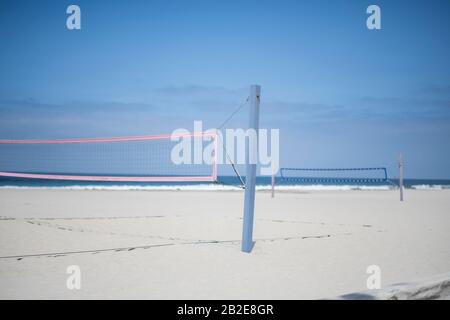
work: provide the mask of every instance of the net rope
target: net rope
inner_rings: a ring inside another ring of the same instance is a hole
[[[236,176],[239,180],[241,185],[239,187],[245,189],[245,184],[242,177],[239,173],[235,164],[232,160],[225,146],[225,144],[222,138],[220,138],[222,147],[227,159],[231,165],[234,172]],[[250,98],[249,96],[248,96],[245,101],[240,104],[221,124],[222,125],[218,126],[217,130],[221,130],[243,107],[247,105]],[[230,184],[222,181],[216,180],[222,184],[227,185],[232,185]]]

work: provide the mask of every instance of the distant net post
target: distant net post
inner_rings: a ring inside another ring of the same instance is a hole
[[[252,85],[250,89],[250,96],[249,100],[250,112],[249,130],[255,130],[256,134],[256,143],[247,143],[246,148],[246,169],[245,190],[244,211],[243,224],[242,245],[241,250],[248,253],[251,252],[253,245],[253,227],[255,192],[257,161],[252,161],[250,159],[257,160],[258,152],[258,140],[259,118],[260,93],[261,89],[259,85]]]
[[[399,156],[398,162],[399,172],[399,185],[400,197],[400,201],[403,201],[404,199],[403,190],[404,186],[403,181],[403,168],[404,164],[403,161],[403,157],[401,153]]]
[[[274,198],[275,194],[275,174],[276,173],[272,172],[271,181],[271,197]]]

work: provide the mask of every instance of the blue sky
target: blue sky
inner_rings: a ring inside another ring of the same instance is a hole
[[[216,127],[246,98],[249,85],[255,83],[262,85],[261,127],[280,129],[281,166],[305,167],[387,166],[395,177],[395,160],[399,152],[404,152],[406,177],[415,178],[450,178],[450,33],[450,1],[368,1],[350,0],[328,1],[78,1],[0,1],[0,138],[58,138],[167,133],[181,126],[192,130],[193,120],[204,120],[205,126]],[[381,6],[382,30],[372,31],[366,28],[366,9],[371,3]],[[82,30],[66,29],[66,7],[74,3],[81,7]],[[246,114],[238,114],[245,121]]]

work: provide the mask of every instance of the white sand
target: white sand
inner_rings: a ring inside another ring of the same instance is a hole
[[[271,199],[268,192],[257,193],[254,237],[256,241],[252,254],[240,252],[243,192],[209,191],[84,191],[62,190],[3,190],[0,194],[0,298],[77,299],[81,298],[208,299],[305,299],[326,298],[366,290],[366,266],[377,265],[381,268],[382,286],[436,276],[450,271],[450,190],[407,190],[405,203],[399,203],[397,191],[329,191],[304,193],[284,192]],[[81,290],[69,290],[66,286],[66,268],[71,265],[81,266]],[[115,248],[136,248],[130,251],[94,251]],[[54,256],[48,254],[87,251]],[[3,258],[7,256],[18,256],[22,258]]]

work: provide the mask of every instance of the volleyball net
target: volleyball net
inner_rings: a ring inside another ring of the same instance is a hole
[[[217,132],[198,132],[197,133],[148,136],[104,138],[69,139],[57,140],[0,140],[0,177],[9,177],[38,179],[93,181],[142,182],[213,182],[217,180]]]
[[[280,168],[280,177],[281,181],[286,181],[304,183],[373,183],[388,182],[388,177],[386,167],[368,167],[364,168]]]

